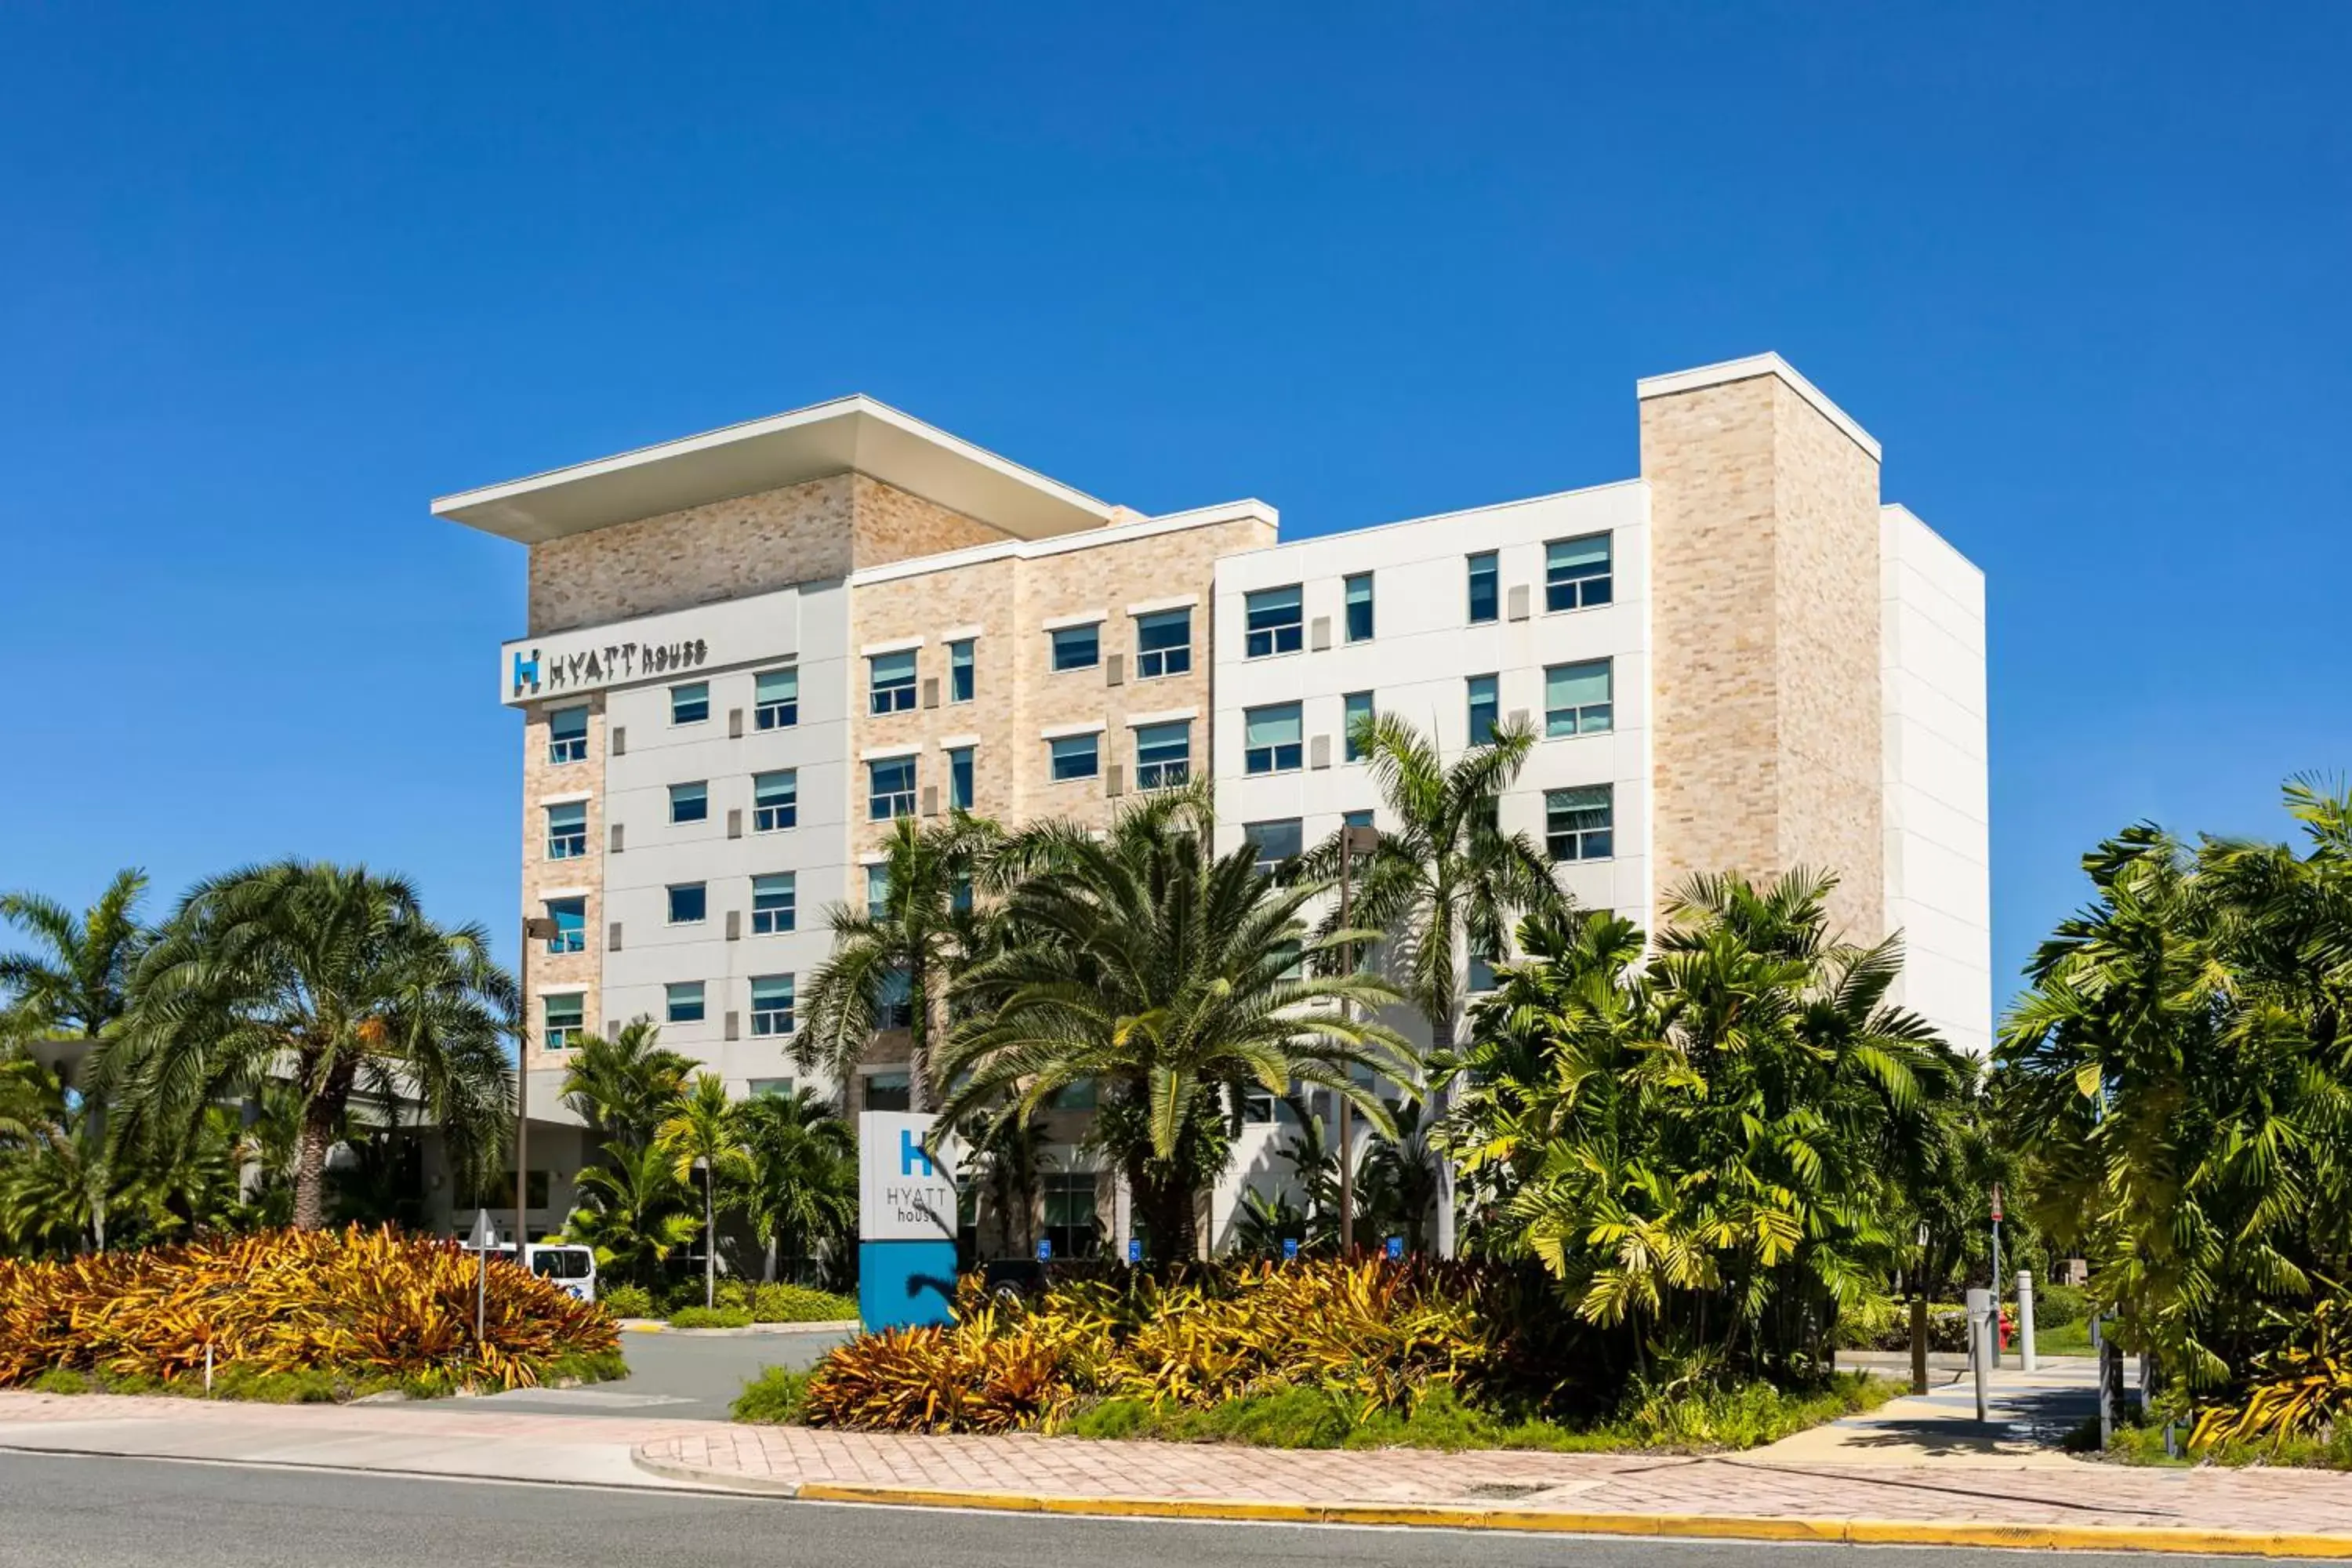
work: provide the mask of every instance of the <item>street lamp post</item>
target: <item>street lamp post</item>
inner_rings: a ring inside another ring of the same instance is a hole
[[[532,942],[555,940],[562,929],[551,916],[527,916],[522,920],[520,963],[520,1013],[517,1029],[516,1171],[516,1214],[515,1222],[516,1262],[527,1267],[528,1126],[528,1078],[529,1023],[531,997],[529,980]]]
[[[1354,1243],[1352,1135],[1351,1104],[1345,1095],[1339,1096],[1338,1118],[1340,1194],[1339,1243],[1343,1258],[1352,1253]],[[1351,866],[1353,854],[1371,852],[1378,847],[1378,831],[1370,826],[1343,824],[1339,837],[1340,863],[1339,917],[1343,930],[1351,927]],[[1343,949],[1349,974],[1355,973],[1354,943],[1350,940]],[[1343,1001],[1342,1016],[1349,1010]]]

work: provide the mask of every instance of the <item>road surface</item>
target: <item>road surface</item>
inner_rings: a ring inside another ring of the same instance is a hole
[[[725,1335],[624,1332],[621,1348],[631,1373],[627,1378],[577,1390],[526,1390],[477,1399],[429,1402],[417,1407],[488,1415],[517,1409],[571,1415],[602,1415],[726,1420],[743,1384],[769,1365],[803,1370],[848,1335],[837,1332]]]

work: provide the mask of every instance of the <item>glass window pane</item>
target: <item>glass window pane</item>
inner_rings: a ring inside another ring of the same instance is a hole
[[[671,722],[679,725],[705,721],[709,712],[709,687],[707,682],[697,682],[670,688]]]
[[[704,984],[699,982],[670,984],[666,988],[666,1014],[667,1022],[676,1023],[702,1022],[705,1016]]]
[[[1468,619],[1473,623],[1491,622],[1498,616],[1497,581],[1497,559],[1495,553],[1487,552],[1470,556],[1468,562]]]
[[[1248,710],[1245,716],[1245,743],[1252,746],[1293,742],[1299,739],[1302,724],[1300,707],[1297,703]]]
[[[1607,569],[1611,560],[1611,534],[1600,533],[1569,540],[1553,542],[1547,548],[1548,574],[1587,575]]]
[[[1055,782],[1080,780],[1097,776],[1099,736],[1089,734],[1055,739],[1049,742],[1052,775]]]
[[[1052,634],[1052,668],[1057,671],[1091,668],[1099,662],[1099,626],[1093,625],[1055,629]]]
[[[1373,577],[1369,573],[1346,577],[1343,586],[1347,640],[1351,642],[1370,639],[1374,634]]]
[[[1344,761],[1360,762],[1365,753],[1360,743],[1361,728],[1373,717],[1373,694],[1370,692],[1347,693],[1343,699],[1343,741]]]
[[[1254,851],[1254,859],[1259,872],[1268,872],[1285,861],[1297,857],[1303,849],[1303,824],[1301,819],[1292,818],[1251,823],[1244,826],[1244,839]]]
[[[755,700],[761,704],[796,700],[798,692],[798,670],[794,668],[760,672],[755,680]]]
[[[1610,700],[1612,693],[1612,664],[1608,659],[1552,667],[1547,670],[1547,707],[1554,709]]]
[[[670,785],[670,820],[675,824],[701,822],[708,819],[708,790],[706,782],[697,782]]]
[[[967,702],[973,700],[975,692],[975,652],[973,641],[967,639],[950,643],[950,701],[954,702]]]
[[[954,809],[971,810],[974,808],[975,790],[974,752],[971,747],[952,749],[948,754],[950,779],[950,806]]]

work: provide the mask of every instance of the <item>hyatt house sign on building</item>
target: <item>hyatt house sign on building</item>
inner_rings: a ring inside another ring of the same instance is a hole
[[[1010,824],[1048,816],[1102,823],[1129,796],[1192,778],[1213,778],[1223,846],[1252,842],[1269,862],[1379,809],[1374,781],[1346,742],[1355,715],[1397,713],[1455,754],[1502,720],[1525,719],[1544,737],[1500,808],[1502,824],[1543,844],[1579,903],[1652,922],[1663,893],[1693,870],[1834,869],[1833,920],[1857,941],[1902,930],[1909,953],[1899,998],[1979,1052],[1990,1032],[1982,575],[1911,511],[1881,497],[1879,442],[1773,354],[1646,379],[1634,389],[1641,468],[1635,477],[1496,503],[1476,472],[1458,476],[1467,510],[1286,540],[1273,507],[1251,499],[1153,515],[1108,503],[865,397],[852,397],[439,500],[436,513],[527,547],[524,632],[498,652],[498,698],[522,715],[520,913],[552,916],[561,933],[532,959],[531,1152],[549,1167],[532,1233],[561,1224],[589,1147],[554,1092],[573,1040],[644,1016],[743,1095],[787,1088],[797,995],[828,952],[825,907],[878,897],[889,823],[966,807]],[[1064,1256],[1126,1239],[1119,1194],[1076,1149],[1090,1111],[1082,1097],[1050,1113],[1056,1158],[1027,1224],[978,1215],[983,1252],[1043,1236]],[[908,1110],[907,1037],[880,1032],[850,1083],[810,1082],[856,1113]],[[1270,1172],[1286,1110],[1254,1103],[1233,1169]],[[1213,1194],[1206,1234],[1230,1236],[1242,1176]]]

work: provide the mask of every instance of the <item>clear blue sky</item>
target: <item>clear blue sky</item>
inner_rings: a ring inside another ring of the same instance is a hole
[[[740,7],[11,5],[0,16],[0,635],[6,649],[0,881],[85,901],[118,865],[145,865],[165,894],[230,863],[290,853],[406,868],[441,916],[510,924],[517,895],[519,725],[493,699],[495,645],[522,626],[522,552],[430,518],[430,496],[861,389],[1108,499],[1154,510],[1256,494],[1301,535],[1631,476],[1637,375],[1779,349],[1886,443],[1885,485],[1981,564],[1990,576],[1997,988],[2079,890],[2075,858],[2096,837],[2145,815],[2183,828],[2276,832],[2282,775],[2352,765],[2344,581],[2352,276],[2352,5],[2255,7],[1723,5],[1139,7]]]

